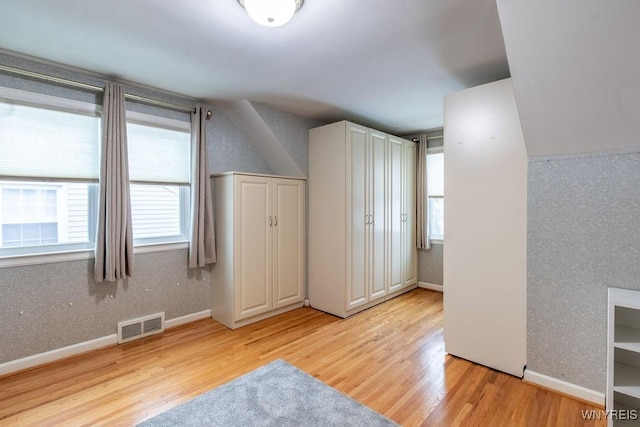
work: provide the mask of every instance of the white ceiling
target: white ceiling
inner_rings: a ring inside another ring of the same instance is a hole
[[[640,11],[640,0],[537,0],[533,1],[497,0],[526,147],[529,156],[539,156],[600,151],[640,147]]]
[[[245,99],[264,102],[294,113],[327,121],[345,118],[400,134],[441,127],[443,120],[443,97],[450,92],[507,77],[509,72],[495,0],[305,0],[303,7],[288,25],[277,28],[261,27],[251,21],[236,0],[0,0],[0,48],[11,51],[155,87],[208,101]]]

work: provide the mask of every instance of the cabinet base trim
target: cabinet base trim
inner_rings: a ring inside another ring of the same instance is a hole
[[[214,308],[212,315],[213,320],[217,321],[230,329],[234,329],[272,317],[298,308],[303,307],[303,301],[299,301],[290,305],[273,310],[253,316],[252,317],[230,322],[226,322],[226,320],[221,317],[217,318],[216,311]]]
[[[418,287],[425,289],[427,289],[439,292],[443,292],[443,285],[434,284],[426,282],[419,281],[418,283]]]
[[[311,300],[311,307],[318,310],[334,315],[341,318],[346,318],[365,310],[385,302],[407,292],[408,292],[417,288],[417,283],[413,283],[413,284],[383,296],[375,300],[345,311],[338,311],[334,310],[330,307],[328,308],[326,307],[316,306],[313,304],[313,300]]]
[[[552,377],[529,370],[525,369],[523,381],[529,383],[584,401],[599,406],[604,407],[605,401],[605,397],[604,393],[599,392],[580,386]]]

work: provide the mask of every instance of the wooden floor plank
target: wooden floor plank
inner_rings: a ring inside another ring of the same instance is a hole
[[[550,391],[541,389],[510,376],[444,353],[442,321],[442,293],[418,289],[346,319],[340,319],[310,308],[303,308],[232,331],[212,320],[206,319],[170,329],[163,334],[85,354],[0,379],[0,425],[37,426],[59,426],[134,425],[276,359],[283,359],[402,425],[519,426],[569,425],[603,427],[605,422],[583,421],[582,411],[596,408]]]

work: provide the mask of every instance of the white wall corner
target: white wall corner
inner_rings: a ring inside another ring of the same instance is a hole
[[[605,403],[605,397],[604,393],[596,391],[580,386],[552,377],[529,370],[525,368],[524,377],[524,381],[579,399],[596,405],[604,407]]]
[[[419,281],[418,283],[418,287],[435,291],[439,292],[443,292],[443,285],[434,284],[426,282]]]

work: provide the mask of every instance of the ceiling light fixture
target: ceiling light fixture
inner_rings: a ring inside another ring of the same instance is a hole
[[[273,27],[281,26],[287,23],[302,6],[303,0],[237,0],[245,9],[250,17],[256,22],[261,25]]]

